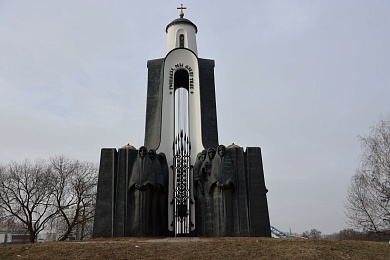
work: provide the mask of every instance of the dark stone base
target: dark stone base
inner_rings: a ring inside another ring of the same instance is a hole
[[[233,175],[229,180],[232,180],[230,188],[218,188],[209,181],[210,190],[200,194],[195,191],[200,197],[195,200],[196,208],[200,208],[200,212],[195,212],[195,219],[197,220],[195,234],[198,236],[221,236],[244,237],[271,237],[270,222],[266,195],[267,191],[265,185],[261,153],[261,149],[257,147],[248,147],[244,153],[243,148],[239,147],[227,148],[224,162],[233,169],[230,171],[222,166],[223,169]],[[214,173],[213,167],[210,172],[203,172],[200,174],[212,181]],[[219,159],[217,154],[213,161]],[[207,206],[211,204],[211,209]],[[223,180],[223,177],[219,177]]]
[[[117,160],[117,153],[116,149],[105,148],[101,150],[101,158],[99,171],[98,186],[95,212],[93,233],[93,237],[112,237],[114,233],[114,216],[115,196],[114,192],[115,188]]]
[[[93,237],[120,237],[143,236],[168,236],[167,216],[153,214],[160,209],[158,205],[150,206],[151,201],[146,201],[148,205],[141,205],[156,209],[150,213],[149,221],[144,221],[144,226],[134,225],[134,223],[130,223],[133,212],[130,212],[133,208],[129,199],[129,180],[133,166],[138,154],[138,150],[130,149],[121,149],[117,150],[113,148],[105,148],[101,150],[101,155],[98,184],[96,205],[93,232]],[[150,188],[152,194],[156,194],[154,189]],[[154,228],[156,226],[160,229]]]
[[[261,149],[258,147],[248,147],[245,152],[242,147],[226,148],[226,156],[230,157],[232,170],[235,177],[235,187],[232,191],[229,196],[231,203],[228,205],[229,211],[225,220],[226,228],[214,227],[216,222],[212,220],[208,222],[207,227],[199,228],[199,223],[195,223],[196,228],[186,236],[225,236],[248,237],[271,237],[269,214],[266,194],[267,190],[265,185],[262,161]],[[162,227],[159,231],[144,233],[137,232],[132,233],[129,222],[130,206],[128,189],[129,177],[131,174],[133,164],[137,157],[138,150],[124,149],[105,148],[101,150],[101,156],[93,233],[93,237],[120,237],[143,236],[174,236],[174,232],[168,231],[167,217],[163,220],[152,220],[155,221],[160,221],[157,226]],[[201,217],[195,212],[195,220]],[[145,229],[140,226],[140,230]]]

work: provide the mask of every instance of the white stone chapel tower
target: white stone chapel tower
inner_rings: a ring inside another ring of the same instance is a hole
[[[131,236],[136,237],[155,236],[202,236],[271,237],[271,232],[263,167],[260,147],[249,147],[245,148],[236,145],[224,146],[218,142],[214,71],[214,60],[199,58],[196,41],[197,27],[194,23],[184,17],[183,6],[181,4],[179,17],[171,22],[166,27],[167,40],[165,57],[147,61],[148,74],[145,133],[144,146],[137,149],[130,145],[119,148],[102,148],[99,173],[93,235],[95,237],[118,237]]]
[[[169,213],[170,231],[174,231],[174,215],[178,215],[178,210],[175,206],[175,195],[187,197],[187,195],[174,192],[178,185],[177,174],[174,168],[183,167],[188,167],[188,172],[185,172],[181,179],[188,188],[188,203],[186,207],[189,215],[183,227],[186,232],[195,229],[193,196],[191,179],[192,171],[191,165],[195,163],[197,154],[206,148],[218,146],[218,141],[215,96],[214,75],[214,60],[199,59],[196,41],[197,29],[196,25],[184,17],[183,9],[186,7],[180,6],[180,17],[168,24],[166,28],[167,38],[165,58],[148,61],[148,89],[145,136],[145,146],[149,149],[155,149],[158,153],[162,152],[166,155],[168,164],[170,166],[169,193],[170,208]],[[185,157],[184,165],[176,161],[177,156]],[[175,229],[183,229],[178,227]]]

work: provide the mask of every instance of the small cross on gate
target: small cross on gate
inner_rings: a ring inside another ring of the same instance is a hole
[[[180,14],[179,15],[181,19],[182,17],[183,19],[184,15],[183,9],[187,9],[186,8],[185,6],[184,8],[182,3],[180,7],[177,7],[177,9],[180,9]]]

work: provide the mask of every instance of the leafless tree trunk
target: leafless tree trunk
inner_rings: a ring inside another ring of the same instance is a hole
[[[347,200],[345,206],[348,222],[351,226],[364,231],[374,231],[376,232],[390,229],[390,118],[386,119],[382,119],[375,125],[371,128],[371,132],[369,136],[360,138],[363,153],[360,166],[356,173],[352,178],[348,189]]]
[[[50,159],[48,163],[44,161],[39,161],[31,162],[27,160],[22,163],[17,163],[13,162],[5,166],[0,166],[0,210],[1,218],[8,219],[14,218],[23,223],[30,236],[30,242],[33,243],[37,234],[44,229],[45,224],[49,223],[56,225],[56,233],[60,232],[58,222],[62,228],[62,233],[59,240],[65,240],[74,232],[76,227],[81,227],[81,237],[84,237],[84,226],[89,222],[93,220],[94,213],[97,182],[97,176],[98,168],[96,164],[69,159],[63,156],[57,156]]]
[[[51,218],[57,214],[57,208],[54,204],[52,170],[42,161],[37,161],[31,162],[27,160],[22,163],[18,163],[12,162],[5,167],[0,171],[0,208],[8,215],[14,217],[23,223],[29,234],[31,243],[34,243],[36,235],[43,230],[44,226]]]
[[[76,160],[72,160],[63,156],[57,156],[50,159],[50,163],[55,177],[56,187],[54,191],[56,202],[59,212],[58,220],[63,223],[64,231],[58,240],[64,240],[68,239],[71,233],[80,225],[82,226],[93,218],[94,214],[94,205],[96,194],[98,166],[94,164],[86,162],[80,162]]]

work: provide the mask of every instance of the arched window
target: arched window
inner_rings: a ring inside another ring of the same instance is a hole
[[[187,91],[189,88],[189,75],[186,69],[180,69],[176,71],[174,75],[174,88],[175,90],[179,88],[185,88]]]
[[[179,43],[180,48],[184,48],[184,35],[182,34],[179,35],[179,39],[180,45]]]
[[[180,69],[175,72],[174,76],[175,110],[175,136],[182,131],[184,131],[184,133],[188,133],[188,101],[189,79],[189,75],[186,69]]]
[[[174,212],[175,234],[190,234],[190,189],[190,171],[191,167],[190,156],[189,110],[189,74],[187,70],[183,69],[178,69],[174,74],[174,97],[175,101],[174,105],[175,135],[175,141],[173,145],[174,153],[174,195]]]

